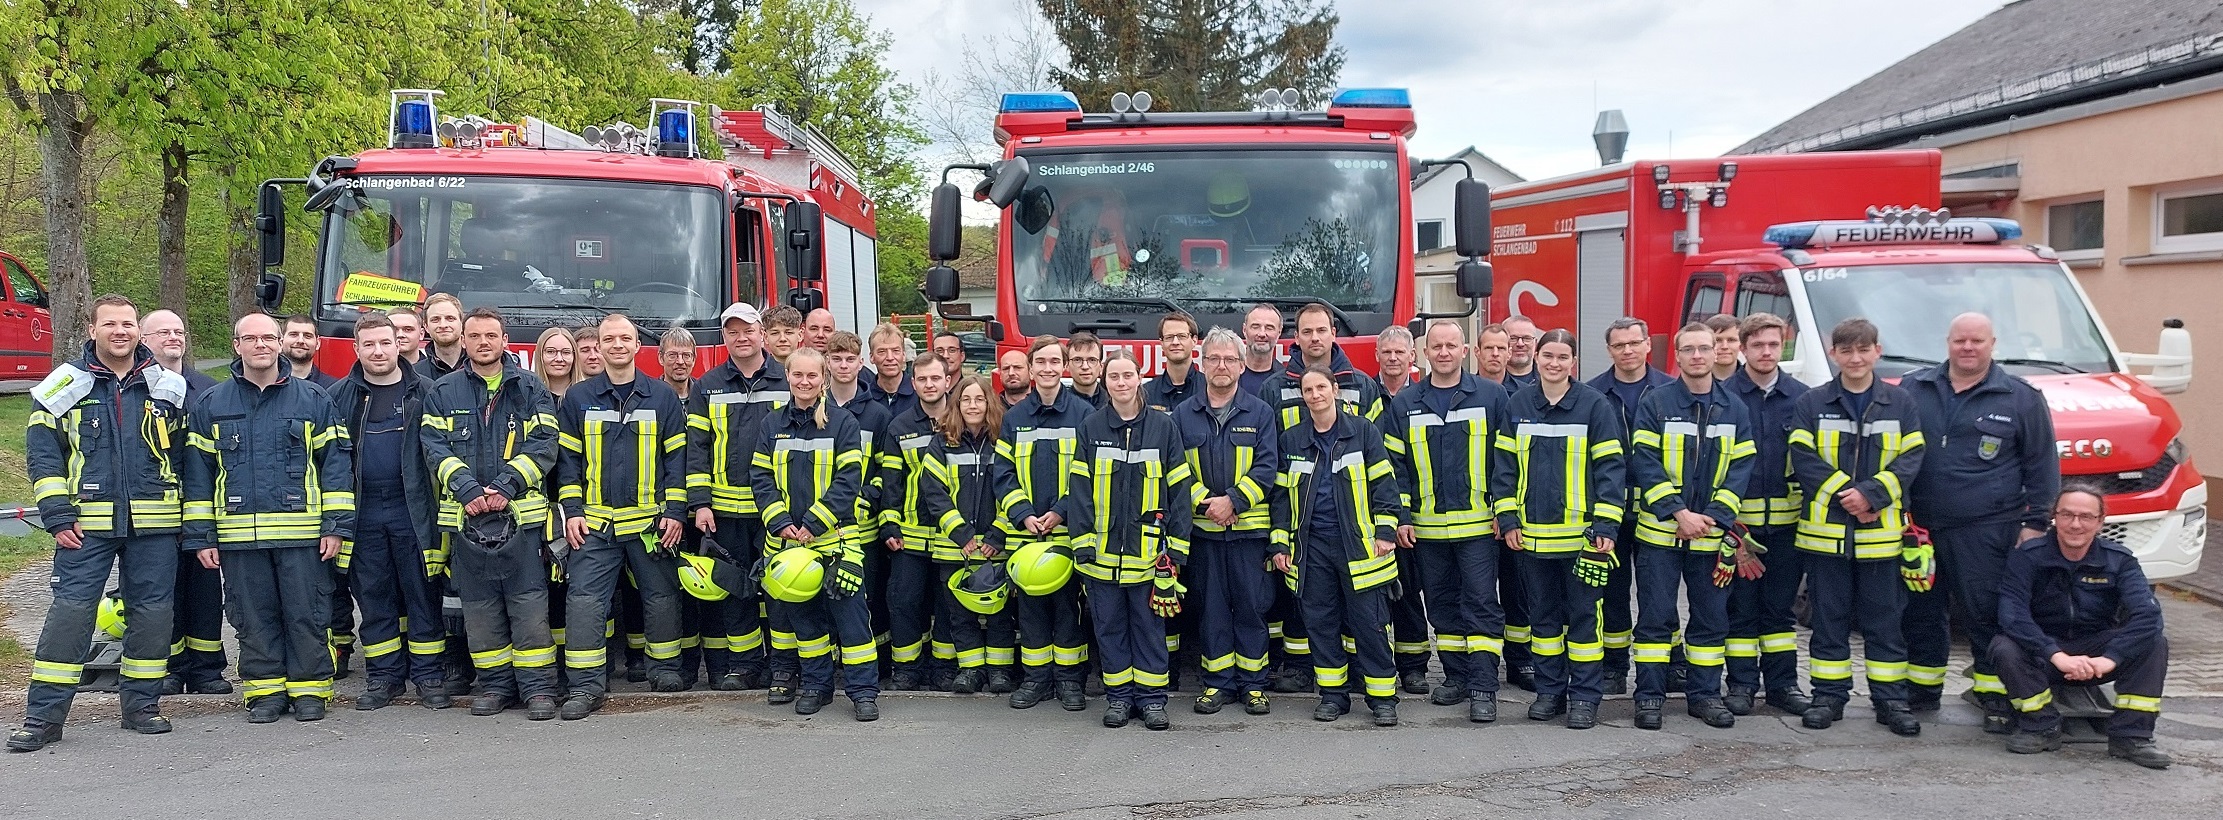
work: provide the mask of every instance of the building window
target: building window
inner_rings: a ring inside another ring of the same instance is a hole
[[[2210,188],[2157,193],[2157,212],[2154,250],[2161,253],[2223,249],[2223,190]]]
[[[1417,252],[1424,253],[1443,247],[1443,237],[1444,219],[1417,221],[1415,227]]]
[[[2052,205],[2047,208],[2047,241],[2056,251],[2097,251],[2103,247],[2104,231],[2104,209],[2102,200],[2093,200]]]

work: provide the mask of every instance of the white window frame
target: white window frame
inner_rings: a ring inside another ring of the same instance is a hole
[[[2068,261],[2079,261],[2103,258],[2106,250],[2105,235],[2106,214],[2104,195],[2095,194],[2090,196],[2065,199],[2045,203],[2042,217],[2044,222],[2046,243],[2054,248],[2061,260]],[[2070,250],[2060,248],[2051,234],[2052,224],[2051,216],[2054,208],[2085,204],[2095,202],[2101,203],[2103,226],[2102,245],[2094,248]],[[2158,200],[2156,200],[2156,223],[2158,227]]]
[[[2219,232],[2174,236],[2164,236],[2164,205],[2167,200],[2207,195],[2223,194],[2223,184],[2210,183],[2202,185],[2180,187],[2156,190],[2151,197],[2151,222],[2152,252],[2158,254],[2223,250],[2223,232]]]
[[[1440,218],[1436,219],[1418,219],[1414,221],[1415,253],[1425,253],[1436,248],[1419,247],[1420,227],[1425,224],[1433,223],[1437,225],[1437,238],[1439,242],[1444,242],[1450,238],[1445,232],[1448,227],[1448,220]],[[1435,247],[1449,247],[1447,243]]]

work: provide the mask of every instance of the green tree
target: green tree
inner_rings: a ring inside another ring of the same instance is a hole
[[[1050,71],[1050,81],[1073,93],[1091,110],[1106,109],[1112,93],[1146,91],[1152,94],[1156,111],[1249,110],[1263,89],[1296,88],[1306,104],[1324,104],[1344,64],[1344,50],[1332,41],[1339,18],[1326,3],[1309,0],[1036,0],[1067,54],[1067,65]]]

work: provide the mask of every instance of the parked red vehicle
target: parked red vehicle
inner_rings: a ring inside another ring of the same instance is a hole
[[[49,375],[56,341],[47,291],[43,284],[19,258],[0,251],[0,273],[4,273],[4,282],[0,282],[0,292],[5,298],[0,304],[0,380],[37,380]]]

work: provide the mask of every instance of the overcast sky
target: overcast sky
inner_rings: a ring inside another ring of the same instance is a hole
[[[1717,155],[1998,8],[2002,0],[1924,0],[1914,4],[1807,0],[1342,0],[1336,39],[1348,53],[1341,85],[1411,88],[1420,125],[1413,149],[1421,156],[1445,156],[1470,145],[1531,180],[1578,171],[1598,164],[1589,136],[1599,109],[1622,108],[1631,127],[1630,159]],[[880,29],[893,35],[892,61],[905,81],[919,85],[934,68],[955,74],[968,35],[978,48],[1018,30],[1029,0],[855,0]]]

